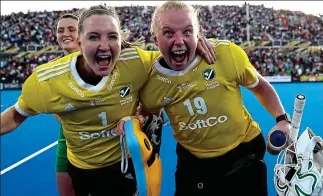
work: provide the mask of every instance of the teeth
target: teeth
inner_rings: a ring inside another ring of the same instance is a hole
[[[183,51],[175,51],[172,53],[176,54],[181,55],[179,54],[184,54],[185,52],[185,50],[181,50]]]
[[[112,56],[108,55],[97,55],[97,57],[102,58],[108,58]]]

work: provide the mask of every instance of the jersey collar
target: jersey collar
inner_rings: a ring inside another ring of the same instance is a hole
[[[170,76],[181,76],[185,74],[198,62],[201,57],[198,54],[195,58],[184,70],[178,71],[173,70],[165,68],[159,63],[159,60],[163,57],[159,57],[156,62],[154,66],[157,70],[165,75]]]

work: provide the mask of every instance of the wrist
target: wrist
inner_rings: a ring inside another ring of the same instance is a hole
[[[284,121],[289,123],[290,124],[291,123],[291,119],[289,114],[287,113],[283,113],[285,114],[282,114],[276,117],[276,119],[275,119],[277,124],[280,122]]]

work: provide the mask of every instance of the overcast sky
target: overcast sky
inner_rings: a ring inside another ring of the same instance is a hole
[[[84,8],[88,7],[92,5],[99,4],[104,2],[111,6],[138,5],[159,5],[165,1],[1,1],[1,15],[7,15],[13,12],[17,12],[21,11],[25,13],[29,10],[32,11],[41,11],[48,10],[46,11],[56,10],[60,10],[76,8]],[[295,11],[302,11],[306,13],[311,14],[317,15],[319,14],[323,15],[323,1],[246,1],[249,3],[254,5],[258,5],[263,4],[267,7],[273,7],[276,9],[287,9]],[[242,5],[245,1],[187,1],[191,4],[216,5]]]

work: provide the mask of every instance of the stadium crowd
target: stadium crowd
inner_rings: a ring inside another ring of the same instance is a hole
[[[283,10],[276,10],[262,6],[257,6],[251,5],[249,9],[249,20],[248,22],[245,6],[200,6],[200,23],[203,27],[205,36],[209,38],[214,37],[218,39],[224,39],[232,41],[238,44],[244,43],[248,39],[247,30],[247,24],[250,23],[250,40],[258,43],[265,41],[288,43],[293,40],[301,42],[309,43],[314,46],[323,45],[323,16],[317,17],[299,12]],[[1,83],[22,83],[30,74],[34,67],[55,58],[61,54],[60,52],[44,53],[40,55],[22,56],[15,56],[21,52],[26,51],[28,46],[42,46],[57,45],[55,34],[54,25],[57,18],[64,13],[76,13],[81,10],[75,9],[71,10],[57,11],[30,12],[26,14],[22,13],[13,13],[9,15],[1,16],[1,48],[19,48],[15,53],[3,55],[7,52],[1,52]],[[251,62],[262,75],[269,76],[290,76],[295,80],[299,80],[300,75],[323,75],[323,53],[322,49],[311,51],[297,47],[285,49],[280,47],[259,47],[257,48],[249,48],[246,50]],[[151,17],[155,7],[151,6],[128,6],[126,7],[115,7],[119,14],[122,28],[130,30],[131,34],[129,40],[132,41],[144,35],[147,44],[153,42],[150,30]],[[155,47],[148,47],[148,49],[155,49]]]

